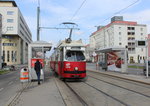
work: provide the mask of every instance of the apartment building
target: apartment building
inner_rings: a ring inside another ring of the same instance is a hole
[[[90,47],[93,48],[98,49],[114,47],[120,47],[127,48],[128,50],[128,62],[144,63],[146,56],[146,50],[145,46],[138,46],[138,41],[144,41],[146,36],[147,36],[147,26],[142,24],[138,24],[137,22],[128,21],[124,21],[122,16],[116,16],[111,19],[111,23],[105,26],[99,26],[97,31],[93,33],[92,34],[90,37]]]
[[[1,0],[0,3],[0,13],[2,16],[2,52],[2,61],[8,64],[8,65],[15,64],[23,64],[27,63],[28,57],[28,44],[32,42],[32,36],[28,26],[25,20],[15,2],[16,1],[10,0]]]

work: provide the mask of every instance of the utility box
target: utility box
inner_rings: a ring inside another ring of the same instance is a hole
[[[44,80],[45,63],[45,54],[46,52],[51,50],[52,44],[44,41],[36,41],[34,42],[30,44],[29,43],[28,50],[28,64],[29,74],[30,72],[29,77],[29,79],[32,81],[36,81],[37,79],[36,70],[35,72],[34,67],[36,60],[39,60],[42,65],[40,80]]]

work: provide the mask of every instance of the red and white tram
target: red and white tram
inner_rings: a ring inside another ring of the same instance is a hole
[[[55,71],[59,76],[59,77],[63,79],[68,78],[85,78],[86,76],[86,62],[84,53],[85,51],[85,44],[84,46],[81,40],[77,41],[72,41],[68,43],[65,41],[61,41],[58,45],[53,54],[52,53],[50,60],[51,58],[50,65],[51,69]]]

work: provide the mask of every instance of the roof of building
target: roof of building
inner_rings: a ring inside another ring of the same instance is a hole
[[[106,28],[110,27],[112,25],[118,25],[116,24],[120,25],[118,24],[123,25],[133,25],[131,26],[140,25],[136,23],[138,22],[128,21],[114,21],[109,24],[103,27],[96,31],[91,34],[91,36],[100,31],[101,31]]]
[[[17,5],[15,1],[13,0],[0,0],[0,2],[12,2],[13,6],[16,7],[17,7]]]
[[[109,24],[101,28],[93,33],[92,34],[91,36],[100,31],[104,29],[109,27],[114,24],[118,24],[131,25],[137,25],[137,22],[125,21],[114,21]]]

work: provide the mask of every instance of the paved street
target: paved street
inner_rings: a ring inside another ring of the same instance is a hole
[[[44,104],[45,104],[49,105],[54,104],[56,106],[58,106],[63,103],[62,99],[60,99],[61,97],[61,95],[59,94],[57,86],[55,84],[55,79],[54,81],[52,72],[48,71],[50,70],[48,68],[45,74],[45,82],[40,85],[39,87],[37,84],[37,82],[35,82],[31,83],[25,91],[21,95],[18,100],[22,99],[21,100],[17,106],[26,106],[26,104],[36,104],[36,102],[33,102],[32,103],[33,99],[29,98],[31,97],[37,99],[41,99],[37,96],[39,95],[36,94],[40,94],[42,97],[46,97],[44,96],[48,97],[44,99],[42,99],[38,102],[39,103],[43,104],[43,102],[45,102]],[[19,79],[20,75],[20,69],[21,67],[25,67],[25,65],[23,66],[19,66],[19,65],[15,67],[18,67],[16,71],[13,71],[7,74],[1,75],[0,76],[0,106],[3,106],[9,103],[12,98],[14,98],[15,95],[20,92],[23,87],[22,86]],[[91,69],[97,71],[100,71],[99,69],[97,70],[96,69],[96,64],[94,63],[87,63],[87,69]],[[133,75],[135,76],[129,75],[123,75],[128,78],[129,77],[135,78],[140,80],[144,78],[144,76],[139,76]],[[121,75],[122,74],[116,73],[112,73],[117,75],[117,74]],[[101,72],[106,72],[103,70],[102,69]],[[51,102],[50,102],[48,98],[49,98],[51,99]],[[50,91],[48,94],[47,92],[50,90]],[[33,95],[37,95],[36,97],[35,96]],[[144,80],[146,80],[145,78]],[[60,102],[57,102],[58,101]]]
[[[88,63],[87,65],[87,69],[91,69],[93,70],[87,72],[88,78],[85,82],[83,81],[67,82],[70,87],[90,106],[100,106],[100,104],[109,106],[119,106],[122,104],[128,106],[128,104],[132,104],[132,106],[139,106],[144,103],[144,106],[149,106],[149,98],[146,96],[149,96],[149,86],[147,85],[135,84],[133,82],[129,83],[127,83],[128,81],[119,82],[121,81],[119,80],[111,79],[111,77],[116,75],[116,76],[125,78],[126,79],[137,80],[138,82],[142,81],[148,84],[150,79],[146,79],[145,77],[133,75],[117,73],[113,72],[108,72],[95,70],[95,64]],[[41,85],[37,85],[37,82],[32,82],[13,103],[16,106],[52,106],[81,106],[76,104],[81,102],[77,101],[76,97],[74,94],[68,93],[67,86],[65,88],[64,83],[64,82],[59,79],[54,77],[52,72],[51,72],[48,67],[45,72],[45,80]],[[100,74],[100,73],[107,74],[111,75],[108,77],[101,75]],[[137,91],[133,91],[137,89],[134,88],[138,88]],[[96,73],[92,73],[92,71],[95,72]],[[118,84],[120,85],[116,85],[116,83]],[[136,104],[140,103],[140,105]],[[100,92],[98,91],[103,90]],[[106,81],[101,81],[104,80]]]
[[[20,78],[19,80],[20,76],[20,68],[24,66],[22,65],[17,65],[16,68],[17,70],[16,71],[12,71],[12,72],[6,74],[0,75],[0,106],[4,106],[11,98],[11,97],[15,96],[18,91],[19,93],[20,88],[21,90],[22,88],[20,81]]]
[[[4,104],[6,104],[10,98],[18,92],[20,88],[19,73],[19,71],[15,71],[8,73],[9,74],[0,75],[0,106],[4,106]]]

